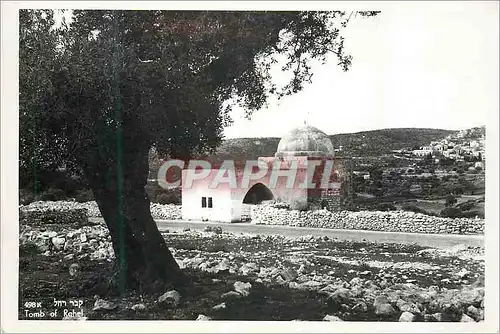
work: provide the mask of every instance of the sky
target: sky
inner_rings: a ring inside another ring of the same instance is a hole
[[[429,128],[460,129],[486,125],[492,114],[498,114],[499,70],[498,3],[464,2],[438,3],[429,2],[422,4],[405,4],[384,9],[376,18],[358,18],[352,21],[345,31],[346,49],[353,57],[353,64],[349,72],[343,72],[334,59],[326,64],[313,67],[312,83],[306,85],[303,91],[278,102],[272,101],[268,107],[255,112],[250,120],[244,119],[244,109],[237,107],[231,115],[235,122],[224,130],[225,138],[244,137],[280,137],[305,121],[329,134],[346,133],[386,128],[422,127]],[[284,76],[279,70],[274,73],[276,81]]]

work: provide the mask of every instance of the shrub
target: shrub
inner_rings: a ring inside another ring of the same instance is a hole
[[[309,209],[309,203],[306,202],[308,201],[303,201],[295,199],[290,202],[290,208],[291,210],[306,211]]]
[[[462,217],[462,212],[459,208],[453,207],[449,207],[442,210],[441,210],[440,214],[442,217],[453,218],[457,218]]]
[[[33,242],[31,242],[29,241],[19,245],[19,252],[20,256],[24,256],[36,254],[40,253],[40,250],[38,246]]]
[[[375,209],[378,211],[392,211],[396,210],[396,208],[393,204],[387,203],[381,203],[377,205],[376,205]]]
[[[76,195],[75,197],[75,201],[80,203],[92,201],[95,199],[91,190],[87,190],[83,189],[85,190],[79,190]]]
[[[451,194],[450,194],[446,196],[445,201],[446,201],[445,204],[447,206],[453,206],[456,202],[457,204],[457,199]]]
[[[57,189],[51,188],[41,194],[40,196],[40,200],[43,201],[57,201],[62,200],[66,198],[65,192],[61,189]]]
[[[35,200],[35,196],[34,195],[31,191],[24,189],[20,189],[19,192],[19,204],[23,205],[27,205],[29,204]]]
[[[180,199],[175,193],[171,192],[166,192],[168,193],[163,193],[158,195],[156,198],[156,203],[163,204],[180,204]]]
[[[459,208],[463,211],[467,211],[472,209],[475,205],[475,202],[473,201],[469,201],[462,203],[456,206]]]
[[[484,218],[484,214],[482,212],[473,210],[469,210],[471,211],[462,211],[460,217],[467,218],[475,218],[477,216],[481,218]]]

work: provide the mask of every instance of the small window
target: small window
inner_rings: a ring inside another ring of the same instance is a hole
[[[202,197],[202,208],[206,208],[207,206],[207,199],[206,197]]]
[[[208,197],[208,208],[212,208],[213,206],[212,201],[212,197]]]

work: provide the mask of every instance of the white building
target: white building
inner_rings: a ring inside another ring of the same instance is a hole
[[[187,176],[194,171],[185,168],[182,172],[182,217],[187,220],[233,222],[244,220],[249,215],[249,206],[268,200],[307,205],[311,203],[318,203],[331,210],[336,210],[340,204],[340,191],[342,183],[349,170],[345,162],[351,159],[341,158],[334,158],[334,149],[329,137],[323,132],[311,126],[306,125],[294,129],[280,140],[276,153],[273,157],[259,157],[258,161],[269,168],[263,176],[243,182],[245,178],[244,162],[228,172],[235,181],[233,185],[229,183],[217,183],[213,181],[220,178],[220,168],[212,168],[205,178],[187,181]],[[312,189],[298,186],[316,177],[316,173],[308,167],[318,164],[324,165],[329,161],[333,164],[333,168],[327,173],[328,187],[322,188],[323,184]],[[290,177],[279,177],[274,182],[272,174],[277,165],[280,170],[293,172],[295,176],[291,186],[288,182]]]

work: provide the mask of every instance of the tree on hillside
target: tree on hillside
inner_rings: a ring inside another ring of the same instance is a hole
[[[152,146],[163,156],[186,159],[195,154],[212,150],[221,142],[223,126],[228,123],[229,100],[240,102],[249,112],[261,107],[272,94],[282,97],[299,91],[311,77],[310,59],[326,60],[332,54],[345,71],[351,66],[351,57],[345,51],[341,31],[352,16],[345,12],[304,12],[112,11],[74,11],[72,24],[53,29],[51,12],[34,10],[22,10],[20,14],[20,92],[21,134],[21,162],[40,163],[39,159],[55,165],[64,164],[68,170],[82,171],[91,188],[111,235],[116,258],[116,269],[113,282],[124,288],[150,287],[167,284],[182,284],[188,281],[171,254],[150,213],[150,203],[144,189],[148,175],[148,157]],[[292,73],[289,83],[278,88],[270,81],[270,69],[276,54],[287,60],[284,69]],[[357,12],[362,16],[374,16],[377,12]]]
[[[457,203],[457,200],[455,196],[451,194],[448,194],[445,199],[445,205],[448,207],[450,207]]]

